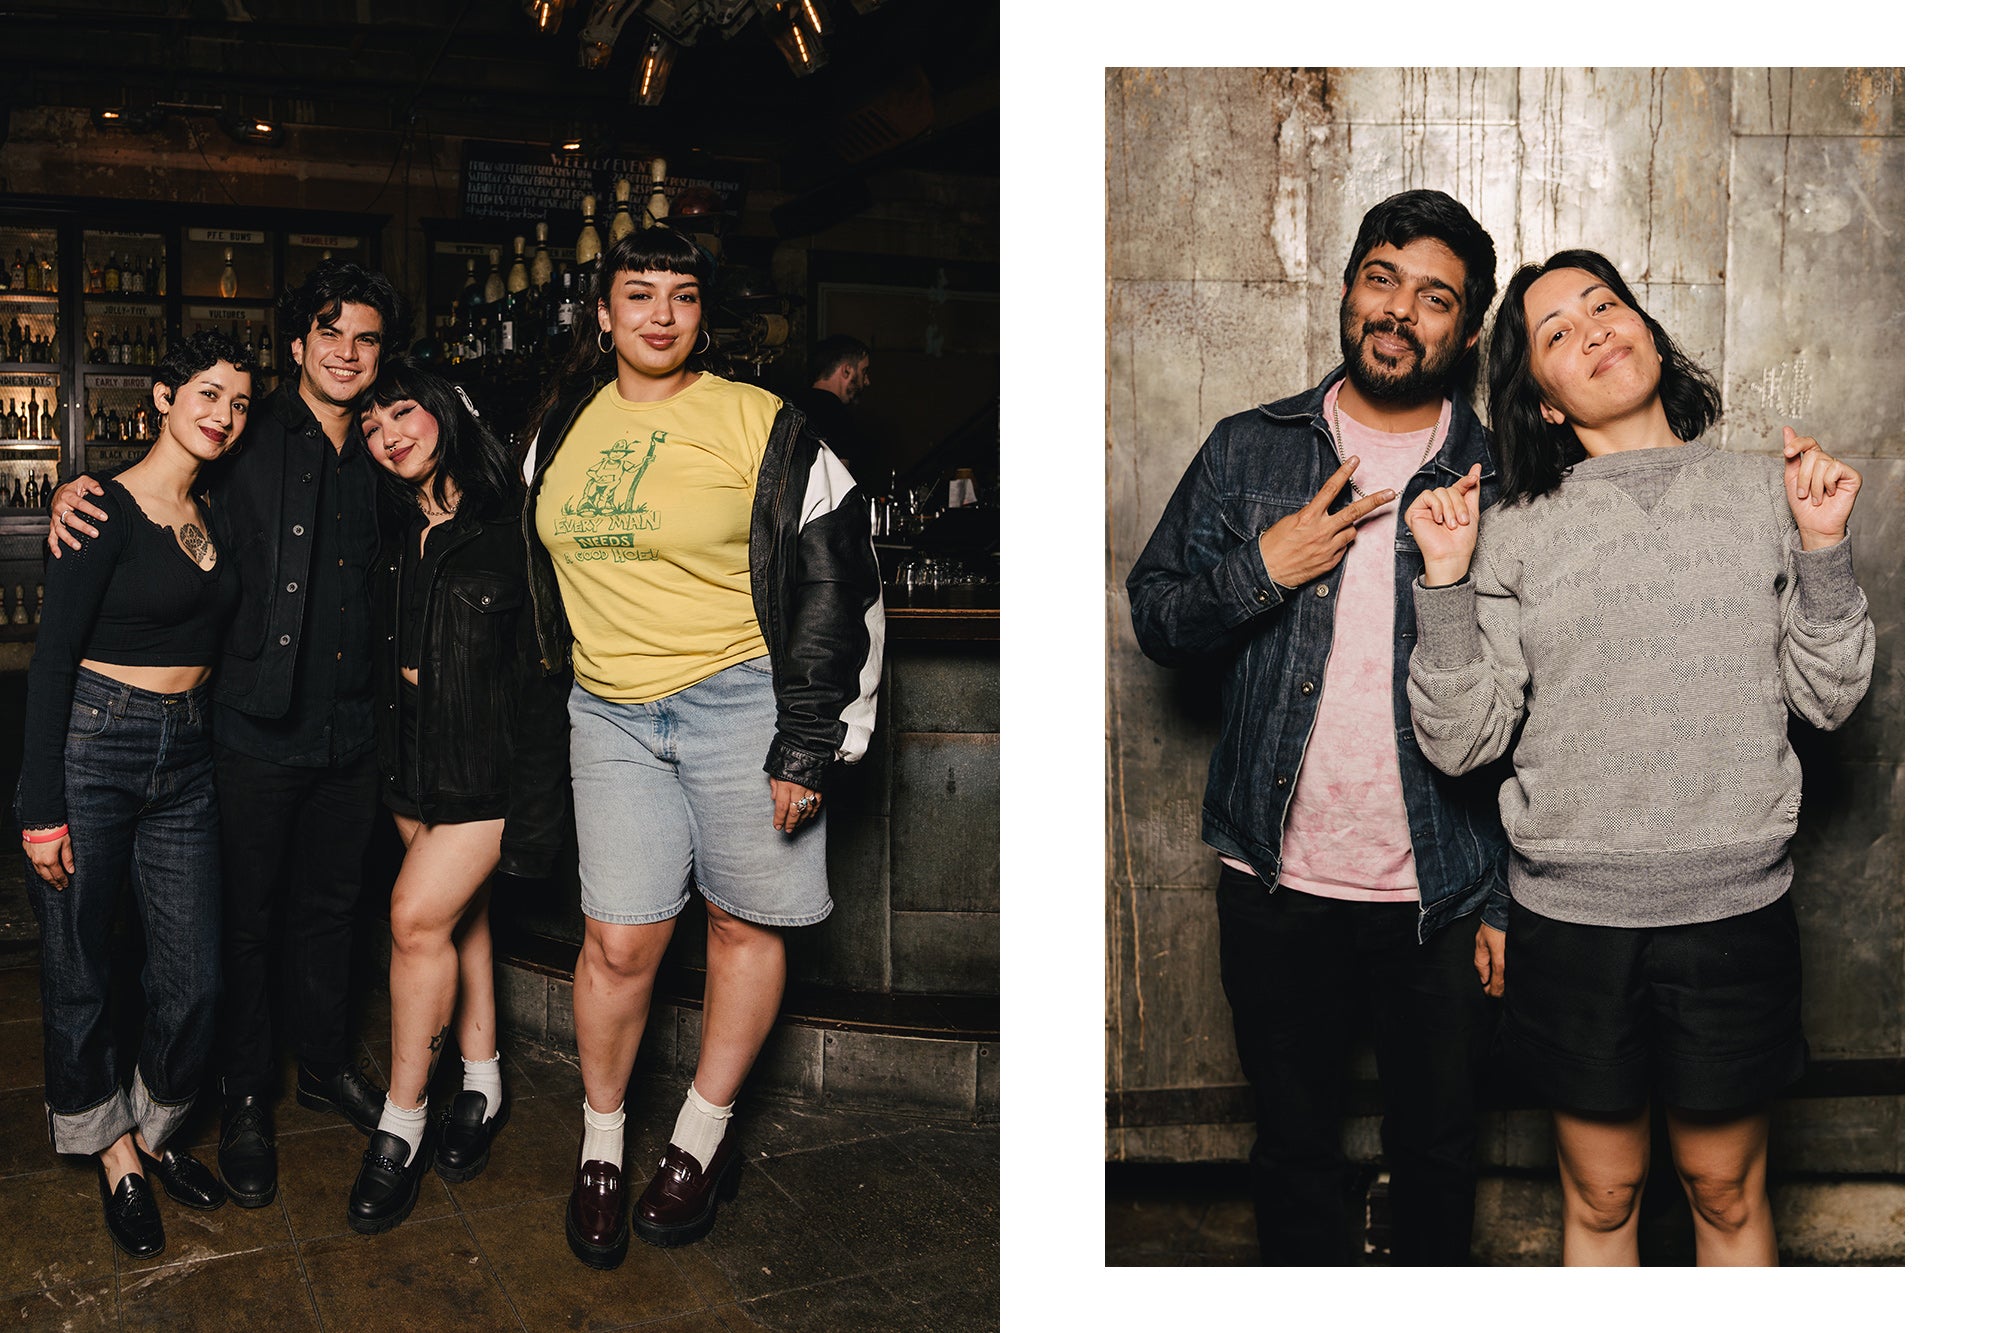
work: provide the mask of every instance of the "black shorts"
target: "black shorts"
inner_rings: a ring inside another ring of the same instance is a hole
[[[1628,928],[1567,923],[1536,914],[1517,902],[1511,905],[1505,959],[1504,1047],[1517,1073],[1559,1110],[1609,1114],[1639,1110],[1657,1094],[1669,1107],[1700,1111],[1732,1111],[1761,1104],[1802,1075],[1807,1051],[1800,1015],[1800,952],[1797,924],[1788,895],[1753,912],[1709,922],[1677,926]]]

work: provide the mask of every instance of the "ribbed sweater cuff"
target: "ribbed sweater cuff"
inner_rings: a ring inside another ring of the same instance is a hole
[[[1853,574],[1851,534],[1834,545],[1811,553],[1795,547],[1791,553],[1793,569],[1798,582],[1799,609],[1808,622],[1831,625],[1853,618],[1865,609],[1865,598]]]
[[[1414,605],[1418,629],[1418,641],[1413,653],[1435,669],[1449,670],[1469,665],[1479,657],[1475,594],[1469,578],[1438,588],[1426,587],[1420,575],[1415,582]]]

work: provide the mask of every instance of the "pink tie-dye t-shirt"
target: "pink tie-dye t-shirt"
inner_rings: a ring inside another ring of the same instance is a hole
[[[1284,831],[1278,884],[1314,895],[1371,902],[1418,901],[1418,890],[1394,733],[1393,682],[1395,592],[1394,537],[1398,502],[1391,502],[1362,521],[1343,561],[1332,642],[1313,730],[1309,736]],[[1391,434],[1367,428],[1342,413],[1338,423],[1346,456],[1360,459],[1352,483],[1356,495],[1402,489],[1449,432],[1450,401],[1446,401],[1436,429]],[[1324,412],[1332,421],[1340,382],[1326,396]],[[1324,579],[1309,581],[1294,596],[1313,596]]]

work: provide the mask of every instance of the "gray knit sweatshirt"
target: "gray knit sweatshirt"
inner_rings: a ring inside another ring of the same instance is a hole
[[[1801,769],[1786,737],[1786,708],[1823,730],[1837,727],[1853,710],[1871,678],[1875,635],[1865,599],[1853,576],[1850,541],[1806,554],[1784,495],[1782,463],[1694,444],[1593,457],[1578,464],[1554,493],[1482,514],[1469,580],[1435,589],[1416,586],[1417,641],[1407,678],[1419,747],[1443,771],[1458,775],[1502,756],[1520,729],[1499,809],[1513,849],[1510,891],[1533,912],[1569,922],[1634,927],[1724,919],[1775,902],[1791,883],[1788,844],[1797,827]]]

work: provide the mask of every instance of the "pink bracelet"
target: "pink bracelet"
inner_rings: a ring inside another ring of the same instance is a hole
[[[69,835],[69,829],[67,823],[52,830],[35,836],[24,829],[22,833],[23,843],[36,844],[43,844],[58,841]]]

